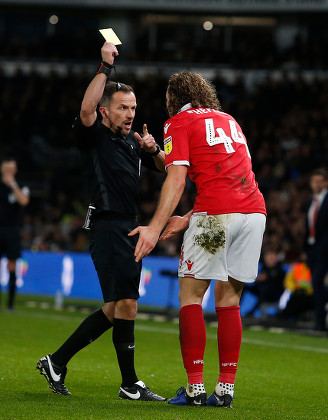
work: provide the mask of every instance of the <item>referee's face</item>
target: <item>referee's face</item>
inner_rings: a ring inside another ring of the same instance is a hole
[[[136,107],[136,98],[133,92],[125,92],[119,91],[114,93],[108,107],[108,116],[109,118],[107,122],[111,129],[118,134],[121,133],[126,136],[130,132],[135,115]]]

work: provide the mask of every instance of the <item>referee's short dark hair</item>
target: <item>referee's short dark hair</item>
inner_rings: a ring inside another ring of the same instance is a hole
[[[119,91],[126,93],[132,92],[134,95],[135,93],[132,87],[123,83],[118,82],[108,81],[105,86],[104,92],[102,97],[99,103],[100,106],[105,106],[106,103],[110,102],[114,94]]]

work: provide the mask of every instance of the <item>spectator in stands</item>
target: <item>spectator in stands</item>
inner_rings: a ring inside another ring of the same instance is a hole
[[[308,262],[311,272],[314,297],[315,321],[314,329],[319,330],[326,330],[326,311],[325,306],[327,302],[327,289],[324,282],[328,269],[328,172],[324,169],[317,169],[312,172],[310,179],[310,187],[313,194],[311,202],[308,208],[306,222],[306,247]]]
[[[306,311],[313,309],[313,290],[311,282],[311,273],[309,268],[306,263],[306,254],[303,252],[300,256],[299,261],[291,264],[285,276],[284,283],[285,290],[280,299],[279,306],[280,311],[277,316],[281,318],[294,319],[298,317],[298,316]]]
[[[254,284],[255,285],[245,285],[244,289],[250,292],[257,297],[257,303],[247,312],[246,316],[250,316],[254,315],[255,311],[264,304],[271,303],[269,304],[278,303],[280,298],[284,291],[284,283],[285,271],[278,259],[278,254],[272,250],[268,250],[264,252],[263,260],[263,264],[259,274]]]

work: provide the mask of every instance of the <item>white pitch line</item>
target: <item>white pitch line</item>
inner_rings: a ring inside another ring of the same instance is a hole
[[[310,352],[328,354],[328,348],[320,348],[308,346],[294,345],[282,343],[253,339],[247,338],[243,338],[242,341],[243,344],[259,345],[267,347],[271,347],[291,349]],[[76,318],[81,318],[81,316],[77,317],[70,317],[63,314],[55,314],[39,313],[24,311],[17,311],[16,314],[24,314],[24,316],[29,316],[35,318],[41,318],[45,320],[66,321],[71,321],[76,322]],[[136,330],[153,332],[156,333],[163,333],[177,335],[179,334],[178,326],[175,328],[159,327],[143,325],[137,323],[135,326]],[[210,339],[216,340],[217,338],[216,334],[207,334],[207,338]]]
[[[285,348],[298,350],[314,352],[328,354],[328,348],[317,348],[309,346],[293,345],[283,343],[273,342],[268,342],[260,340],[253,339],[243,338],[242,342],[246,344],[262,345],[263,346],[272,347]]]
[[[290,349],[305,351],[321,353],[328,354],[328,348],[318,348],[309,346],[293,345],[281,343],[252,339],[247,338],[243,338],[242,341],[243,344],[259,345],[269,347],[274,347]],[[153,332],[160,333],[164,333],[178,335],[178,328],[176,329],[157,327],[148,326],[144,325],[140,325],[136,324],[135,329],[138,330]],[[218,338],[215,334],[207,334],[207,338],[215,340]]]

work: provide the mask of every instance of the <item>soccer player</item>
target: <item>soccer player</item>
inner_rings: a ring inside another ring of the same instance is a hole
[[[180,342],[183,361],[188,377],[187,389],[181,387],[176,397],[169,400],[169,404],[184,405],[205,405],[231,407],[241,342],[242,332],[239,304],[244,283],[253,282],[256,278],[266,218],[265,202],[252,173],[251,159],[246,140],[239,125],[233,117],[221,111],[214,86],[199,74],[187,70],[170,76],[166,95],[167,107],[170,118],[164,125],[164,146],[167,177],[163,185],[158,207],[149,225],[135,228],[129,235],[140,234],[134,254],[137,262],[150,253],[157,242],[161,232],[178,203],[183,192],[187,173],[196,184],[197,195],[193,210],[183,217],[172,217],[160,238],[164,239],[187,227],[182,245],[179,268],[180,300]],[[218,340],[220,371],[214,392],[207,398],[203,378],[203,360],[206,341],[206,332],[201,303],[211,279],[215,279],[215,301],[218,324],[217,336]]]

